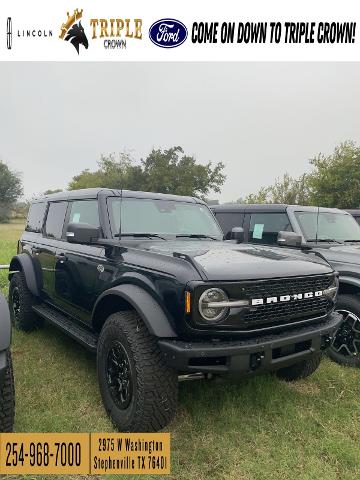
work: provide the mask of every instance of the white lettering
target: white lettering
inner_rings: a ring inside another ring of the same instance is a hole
[[[266,303],[270,304],[271,303],[277,303],[278,300],[277,297],[270,297],[266,299]]]
[[[172,29],[174,26],[174,24],[165,23],[161,23],[159,26],[159,32],[156,37],[157,41],[160,42],[162,41],[168,43],[177,43],[179,40],[179,33],[180,29],[177,30],[177,32],[169,32],[168,29]]]
[[[287,302],[291,300],[297,300],[306,299],[310,298],[323,296],[323,291],[318,291],[314,292],[310,292],[288,295],[282,295],[278,297],[269,297],[264,299],[258,298],[260,299],[252,299],[252,305],[263,305],[264,303],[268,304],[282,302]]]
[[[283,295],[281,296],[280,297],[280,302],[285,302],[290,301],[291,298],[290,295]]]

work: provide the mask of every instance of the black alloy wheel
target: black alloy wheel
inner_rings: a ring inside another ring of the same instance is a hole
[[[331,348],[336,352],[343,355],[347,356],[355,356],[360,355],[360,318],[352,312],[347,310],[339,309],[336,311],[343,316],[343,321],[340,327],[337,331],[334,337]]]
[[[107,357],[107,383],[112,398],[117,407],[123,410],[127,408],[132,400],[133,390],[133,384],[131,366],[128,356],[123,346],[119,341],[115,341],[109,350]]]
[[[356,294],[339,294],[336,306],[336,312],[342,315],[343,321],[335,333],[331,344],[327,351],[328,356],[337,363],[348,366],[360,368],[360,296]]]

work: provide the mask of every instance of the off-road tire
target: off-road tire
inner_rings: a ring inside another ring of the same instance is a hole
[[[319,367],[321,361],[322,353],[316,353],[307,360],[302,361],[291,366],[282,368],[276,371],[276,375],[280,378],[287,381],[294,381],[305,378],[313,374],[315,370]]]
[[[14,421],[15,407],[15,398],[14,383],[12,363],[11,354],[9,350],[7,352],[7,366],[5,374],[4,382],[0,389],[0,432],[12,432],[13,428]]]
[[[340,294],[338,298],[336,305],[336,311],[343,310],[353,313],[356,317],[360,318],[360,296],[356,295]],[[354,367],[360,368],[360,355],[352,356],[343,354],[339,352],[334,349],[332,344],[327,351],[328,356],[334,361],[339,364]],[[339,328],[335,335],[339,332]]]
[[[43,320],[33,312],[32,308],[37,302],[36,298],[32,295],[27,286],[23,271],[12,275],[9,288],[9,305],[12,324],[19,330],[29,332],[39,328],[43,325]],[[17,314],[14,309],[17,301],[19,302]],[[18,297],[15,301],[15,295]]]
[[[99,339],[97,350],[97,371],[100,390],[105,409],[118,430],[124,432],[150,432],[157,431],[163,428],[172,420],[176,411],[178,388],[178,380],[176,372],[166,365],[162,352],[158,348],[156,338],[151,335],[139,315],[133,310],[111,314],[103,326]],[[130,367],[132,386],[132,396],[129,404],[125,409],[121,409],[115,402],[108,383],[109,373],[109,357],[114,346],[119,344],[126,353],[127,363]]]

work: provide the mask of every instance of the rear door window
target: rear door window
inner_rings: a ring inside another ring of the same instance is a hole
[[[70,212],[69,223],[85,223],[94,227],[99,227],[100,223],[99,224],[98,200],[82,200],[72,202],[70,206]]]
[[[277,244],[278,231],[293,231],[288,217],[286,213],[255,213],[251,214],[248,241],[252,243],[273,244]]]
[[[46,202],[40,202],[31,204],[28,214],[26,223],[25,230],[29,232],[40,233],[42,229],[43,222],[46,208]]]
[[[45,236],[55,239],[62,239],[63,230],[65,217],[67,209],[67,202],[52,202],[49,206],[47,217],[45,225]]]

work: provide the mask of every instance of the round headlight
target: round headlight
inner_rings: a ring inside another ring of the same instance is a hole
[[[199,300],[199,311],[201,315],[206,321],[211,322],[216,322],[222,319],[226,314],[228,310],[228,307],[216,306],[216,307],[208,305],[212,303],[225,302],[229,301],[226,293],[221,289],[217,288],[210,288],[202,293]]]
[[[333,280],[331,284],[328,288],[323,291],[323,294],[327,297],[331,299],[332,299],[335,303],[338,292],[339,285],[339,281],[337,276],[334,276]]]

